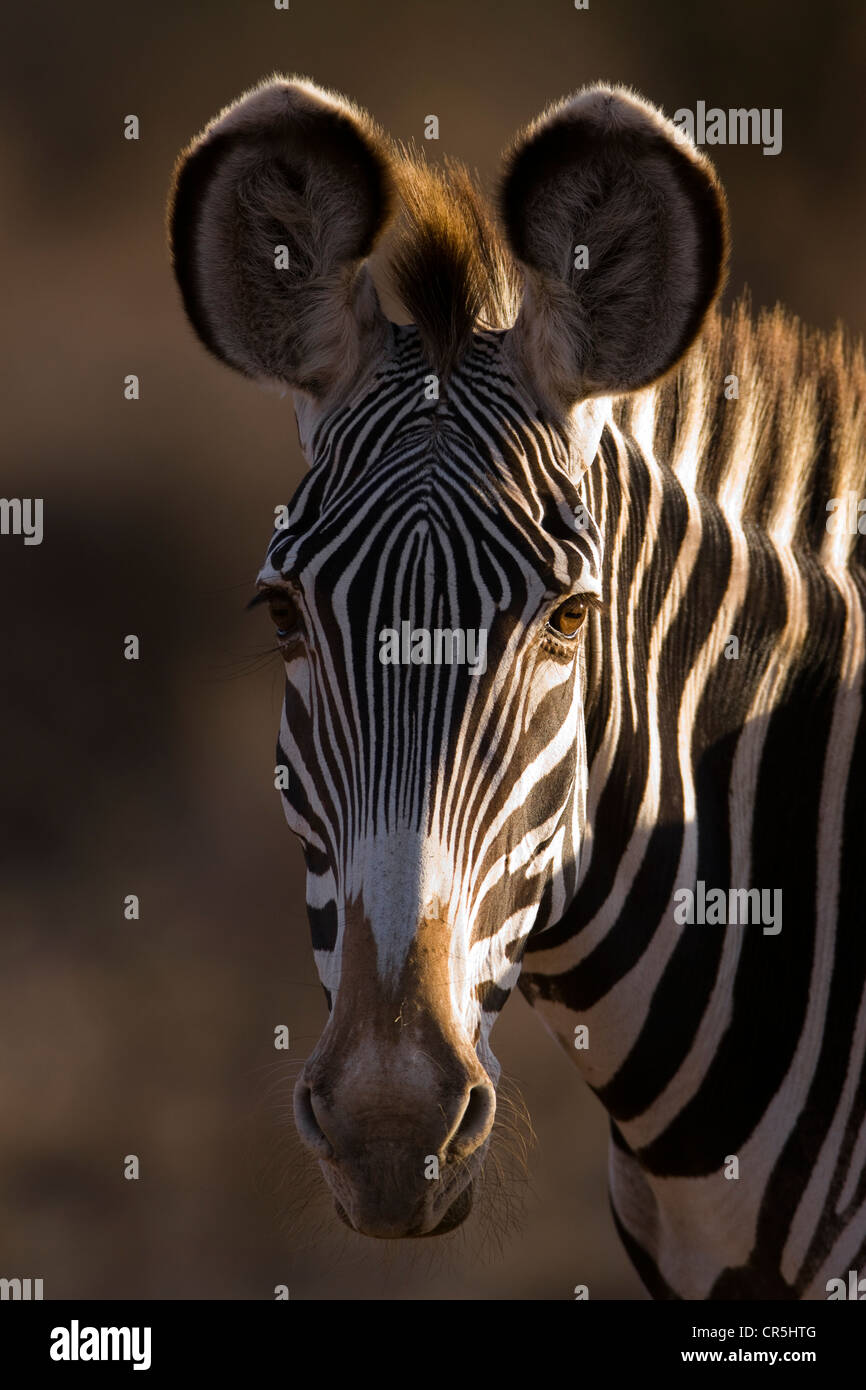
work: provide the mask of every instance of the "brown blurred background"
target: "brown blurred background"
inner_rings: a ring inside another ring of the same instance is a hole
[[[606,1118],[565,1057],[516,995],[493,1033],[502,1064],[522,1088],[537,1133],[521,1229],[507,1233],[482,1212],[451,1238],[392,1249],[345,1233],[309,1176],[289,1128],[291,1076],[326,1018],[304,917],[301,857],[285,827],[272,777],[281,688],[279,663],[256,661],[268,642],[266,616],[242,613],[270,535],[274,505],[287,499],[303,472],[289,402],[237,378],[208,358],[183,321],[162,235],[166,191],[177,150],[222,106],[272,71],[299,72],[354,97],[399,139],[421,138],[426,114],[439,115],[441,140],[428,153],[462,157],[490,183],[510,134],[551,100],[595,78],[630,84],[668,110],[707,105],[783,108],[783,153],[769,158],[752,146],[710,149],[729,193],[734,237],[731,292],[749,282],[758,304],[781,299],[814,325],[866,324],[863,74],[866,14],[861,2],[596,0],[582,13],[569,0],[293,1],[287,13],[264,0],[191,7],[155,0],[142,8],[95,0],[85,7],[48,3],[6,16],[0,91],[0,231],[4,269],[2,495],[45,498],[44,544],[2,536],[2,967],[0,985],[0,1276],[43,1277],[46,1297],[270,1298],[280,1282],[297,1298],[569,1298],[579,1282],[597,1299],[644,1297],[613,1231],[605,1194]],[[273,1029],[290,1026],[293,1062],[273,1050]],[[141,400],[123,401],[123,376],[140,375]],[[123,660],[125,634],[141,636],[141,660]],[[124,921],[123,899],[140,894],[141,921]],[[141,140],[123,140],[123,117],[140,116]],[[123,1180],[124,1155],[139,1155],[140,1181]]]

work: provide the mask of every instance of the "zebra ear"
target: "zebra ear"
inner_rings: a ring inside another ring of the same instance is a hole
[[[499,205],[511,247],[526,271],[524,297],[512,334],[512,348],[540,394],[557,408],[568,408],[583,397],[624,393],[648,385],[674,365],[690,345],[723,284],[728,246],[725,197],[711,165],[658,110],[626,90],[594,86],[553,107],[517,137],[507,153]]]
[[[279,79],[253,90],[210,123],[177,160],[169,204],[169,228],[173,263],[187,315],[203,343],[224,362],[253,377],[275,379],[322,397],[351,382],[384,340],[387,327],[369,271],[362,263],[391,214],[392,178],[387,144],[369,118],[349,103],[304,81]]]

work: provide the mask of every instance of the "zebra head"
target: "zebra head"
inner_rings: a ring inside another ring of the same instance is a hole
[[[205,345],[233,368],[292,387],[302,447],[311,466],[271,543],[258,587],[270,606],[287,674],[278,756],[286,815],[305,852],[313,945],[331,1016],[295,1088],[295,1116],[301,1136],[319,1160],[343,1220],[363,1234],[394,1238],[448,1232],[466,1217],[491,1133],[499,1068],[489,1044],[490,1028],[518,978],[527,937],[555,923],[575,894],[585,814],[586,764],[582,704],[593,624],[605,597],[602,533],[582,501],[580,478],[599,448],[607,397],[647,386],[672,366],[689,346],[718,290],[725,250],[724,202],[709,164],[651,107],[625,90],[590,88],[552,109],[519,136],[506,156],[500,199],[502,240],[465,170],[436,171],[389,142],[362,111],[304,81],[279,80],[253,91],[214,121],[178,161],[171,215],[174,263],[189,318]],[[368,259],[380,237],[385,267],[414,324],[396,325],[381,310]]]

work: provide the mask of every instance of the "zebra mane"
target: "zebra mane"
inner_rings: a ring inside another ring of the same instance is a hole
[[[694,346],[662,381],[635,396],[617,399],[613,415],[620,427],[640,429],[639,416],[648,395],[654,398],[653,452],[668,463],[683,482],[716,499],[743,524],[751,523],[790,544],[816,551],[827,541],[827,500],[854,490],[860,497],[866,484],[866,369],[862,341],[851,337],[839,324],[831,334],[808,328],[780,305],[753,318],[748,291],[726,312],[713,310]]]
[[[443,168],[433,166],[412,146],[398,145],[395,163],[402,208],[388,248],[386,272],[391,286],[418,327],[424,349],[434,371],[444,378],[460,360],[475,328],[509,328],[517,316],[523,277],[468,169],[458,162],[447,159]]]

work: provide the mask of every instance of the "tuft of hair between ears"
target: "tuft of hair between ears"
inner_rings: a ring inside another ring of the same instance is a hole
[[[468,169],[457,161],[446,160],[443,167],[432,166],[412,147],[399,146],[394,168],[402,208],[391,237],[387,267],[390,284],[418,328],[424,350],[435,373],[445,379],[462,358],[476,329],[503,329],[511,327],[518,313],[523,278]]]

